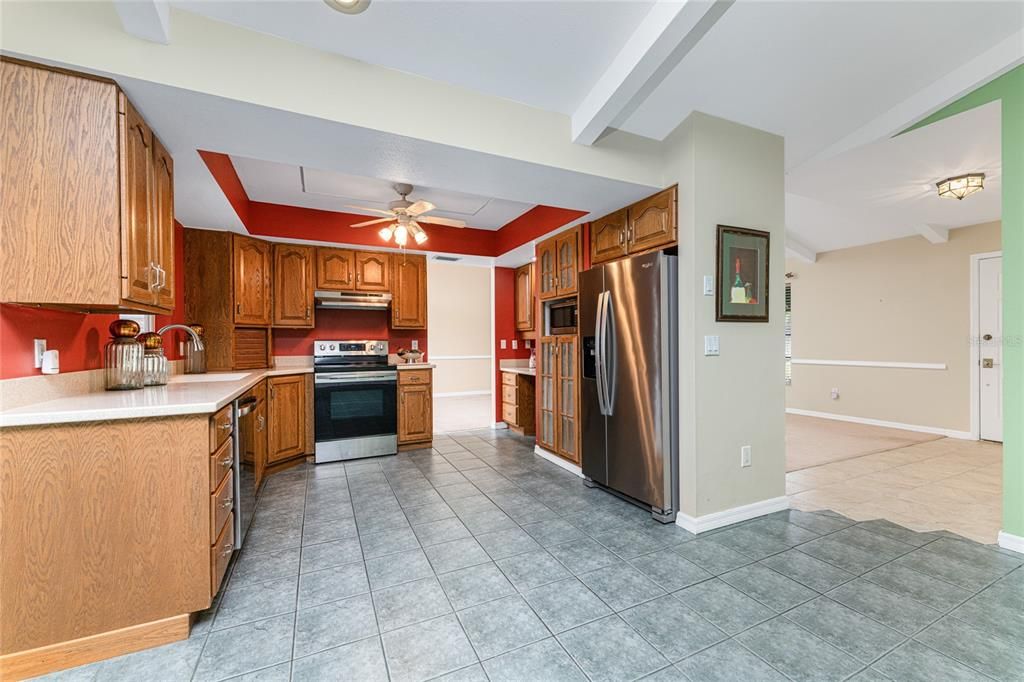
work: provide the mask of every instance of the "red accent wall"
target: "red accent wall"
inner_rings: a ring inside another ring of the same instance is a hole
[[[0,379],[37,375],[41,372],[34,367],[33,342],[35,338],[46,338],[48,350],[59,350],[61,373],[103,368],[102,350],[109,337],[108,325],[119,316],[112,314],[87,314],[5,304],[0,306]],[[182,226],[175,222],[175,235],[176,296],[177,304],[173,315],[157,315],[156,320],[157,329],[170,322],[184,322],[184,267]],[[166,353],[170,359],[179,359],[177,340],[169,335]]]
[[[413,339],[418,340],[419,348],[427,354],[427,330],[393,330],[388,327],[389,312],[382,310],[342,310],[316,309],[315,314],[315,329],[295,329],[275,328],[273,334],[274,354],[292,356],[311,355],[313,351],[313,342],[318,339],[343,340],[389,340],[389,351],[394,353],[400,348],[410,348]]]
[[[508,359],[529,359],[531,350],[523,347],[526,336],[516,331],[514,303],[515,291],[515,269],[511,268],[495,267],[494,272],[494,284],[495,346],[494,351],[496,359],[495,393],[494,397],[495,407],[495,422],[502,421],[502,406],[500,361]],[[512,350],[509,342],[506,349],[501,349],[500,344],[501,339],[510,340],[514,338],[520,342],[520,349]],[[530,333],[531,344],[535,342],[534,334]]]

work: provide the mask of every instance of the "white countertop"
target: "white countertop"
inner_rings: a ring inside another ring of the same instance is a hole
[[[500,370],[502,372],[514,373],[524,375],[532,376],[536,377],[536,369],[527,367],[517,367],[501,367]]]
[[[214,413],[264,378],[270,376],[312,373],[312,367],[279,367],[274,369],[245,372],[212,372],[205,375],[175,375],[167,385],[127,391],[102,391],[69,396],[0,411],[0,428],[9,427],[171,416],[177,415]],[[229,380],[203,380],[198,377],[215,377],[219,375],[233,377]]]
[[[427,369],[431,369],[435,367],[435,365],[430,363],[395,363],[393,366],[398,370]]]

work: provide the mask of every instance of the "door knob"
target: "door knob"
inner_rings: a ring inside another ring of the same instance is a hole
[[[982,358],[982,368],[994,368],[994,360],[991,358]]]
[[[994,337],[990,334],[986,334],[982,337],[984,341],[991,341],[993,338]]]

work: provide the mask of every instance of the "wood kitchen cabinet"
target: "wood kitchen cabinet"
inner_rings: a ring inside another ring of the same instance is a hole
[[[677,244],[678,222],[677,187],[673,186],[623,209],[592,222],[590,228],[590,255],[592,264],[607,262],[621,257],[667,247]]]
[[[555,242],[552,238],[539,243],[536,247],[536,263],[539,270],[538,295],[541,300],[557,296],[555,253]]]
[[[354,258],[355,280],[355,290],[366,292],[390,292],[390,253],[356,251]]]
[[[272,262],[271,244],[264,241],[235,234],[232,238],[232,268],[234,311],[234,321],[236,325],[253,326],[270,326],[272,319],[272,297],[271,284]]]
[[[398,442],[400,446],[428,443],[432,441],[433,427],[432,400],[432,369],[398,370]]]
[[[268,407],[269,425],[267,459],[268,464],[275,464],[305,454],[306,450],[306,430],[307,410],[306,379],[304,374],[269,377],[268,381]]]
[[[578,464],[580,460],[578,445],[578,369],[577,336],[565,336],[542,337],[538,343],[537,396],[539,421],[537,425],[537,441],[542,447],[566,459]]]
[[[529,263],[516,269],[514,275],[515,288],[514,303],[515,327],[517,331],[525,332],[535,330],[535,324],[534,269],[534,263]]]
[[[502,419],[510,429],[515,430],[524,435],[535,435],[535,393],[533,377],[515,372],[502,372]]]
[[[0,301],[37,304],[86,311],[169,313],[174,305],[173,161],[145,121],[113,81],[3,57],[0,61],[0,122],[3,131],[0,175],[8,179],[0,200],[5,225],[0,233]]]
[[[573,295],[577,292],[578,285],[577,280],[580,265],[579,258],[579,228],[575,227],[537,244],[536,259],[540,272],[538,292],[539,298],[543,300]]]
[[[325,247],[316,247],[316,289],[320,290],[343,291],[355,290],[355,252],[351,250]]]
[[[280,327],[313,328],[314,324],[314,288],[315,248],[306,246],[278,243],[273,245],[274,264],[273,269],[274,286],[273,291],[273,326]]]
[[[395,329],[427,329],[427,265],[425,256],[405,253],[394,254],[391,268],[392,280],[391,327]]]

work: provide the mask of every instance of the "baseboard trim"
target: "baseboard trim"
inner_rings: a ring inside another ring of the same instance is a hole
[[[691,533],[698,534],[772,513],[784,510],[789,508],[789,497],[781,496],[697,517],[690,516],[680,511],[677,515],[676,525],[680,526]]]
[[[506,422],[503,421],[499,421],[492,424],[491,428],[495,430],[507,429],[509,428]]]
[[[936,427],[922,426],[853,416],[793,408],[786,408],[786,413],[790,414],[820,418],[897,429],[944,436],[957,439],[970,440],[976,440],[969,431],[961,431]]]
[[[0,656],[0,668],[3,672],[2,679],[20,680],[99,661],[186,639],[190,629],[190,613],[76,639]]]
[[[442,392],[432,394],[434,398],[457,397],[477,396],[484,395],[491,395],[491,390],[476,390],[474,391]]]
[[[583,478],[582,470],[579,466],[575,465],[561,457],[544,449],[538,445],[535,445],[534,453],[539,456],[568,471],[576,475],[581,478]]]
[[[998,535],[998,543],[999,547],[1019,553],[1024,555],[1024,537],[1010,534],[1005,531],[1000,531]]]

